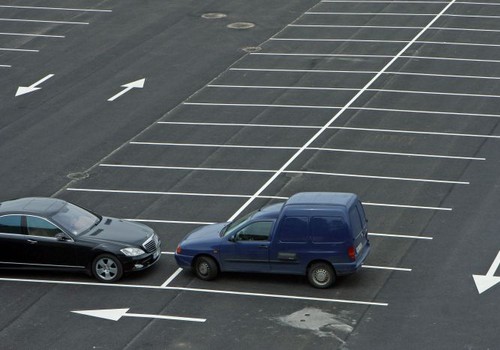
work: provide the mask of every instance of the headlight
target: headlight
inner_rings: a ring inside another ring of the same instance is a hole
[[[141,249],[139,248],[134,248],[131,247],[127,248],[121,249],[121,252],[127,256],[138,256],[146,253]]]

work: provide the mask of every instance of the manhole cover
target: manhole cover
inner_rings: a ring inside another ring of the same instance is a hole
[[[89,177],[89,173],[85,172],[74,172],[76,173],[71,173],[67,175],[67,179],[68,178],[72,180],[81,180]]]
[[[262,49],[262,48],[258,46],[256,47],[246,47],[242,49],[244,51],[249,53],[261,51]]]
[[[236,22],[228,25],[227,26],[228,28],[233,29],[237,29],[241,30],[248,29],[255,27],[255,25],[254,23],[246,22]]]
[[[227,17],[227,15],[223,13],[206,13],[201,16],[201,17],[205,19],[218,19]]]

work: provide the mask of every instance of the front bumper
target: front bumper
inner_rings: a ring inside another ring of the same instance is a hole
[[[123,267],[124,273],[143,270],[148,268],[152,266],[158,262],[160,258],[161,254],[161,247],[162,246],[158,245],[157,249],[153,252],[135,257],[125,257],[121,259]]]

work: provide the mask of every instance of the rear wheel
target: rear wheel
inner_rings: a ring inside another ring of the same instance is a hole
[[[122,277],[123,273],[123,269],[121,264],[119,260],[114,255],[108,254],[104,254],[97,257],[94,261],[92,267],[92,273],[99,281],[109,283],[116,282]]]
[[[194,269],[196,274],[198,278],[208,281],[216,278],[218,274],[218,268],[217,264],[213,258],[206,256],[202,256],[197,258],[194,265]]]
[[[308,279],[311,285],[316,288],[322,288],[320,289],[328,288],[333,285],[336,279],[335,272],[333,268],[330,264],[321,262],[322,263],[316,263],[311,266],[308,271]]]

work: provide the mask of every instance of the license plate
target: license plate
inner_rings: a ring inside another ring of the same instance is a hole
[[[363,248],[363,243],[359,243],[357,247],[356,248],[356,253],[359,254]]]

